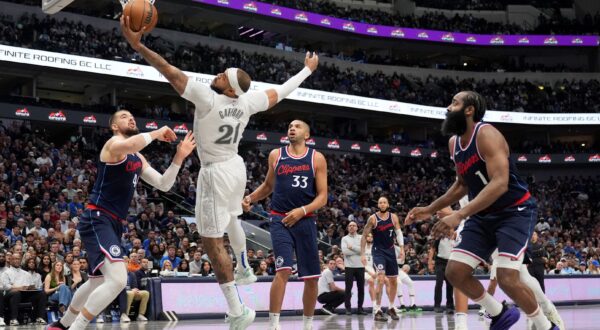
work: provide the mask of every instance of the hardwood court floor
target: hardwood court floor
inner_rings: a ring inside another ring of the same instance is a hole
[[[417,330],[454,330],[454,315],[435,314],[431,312],[424,312],[420,314],[402,315],[399,321],[384,323],[374,322],[371,316],[347,316],[343,315],[327,316],[316,316],[313,324],[315,330],[373,330],[394,329]],[[185,330],[208,329],[229,329],[228,324],[224,323],[224,319],[214,319],[210,320],[203,320],[172,322],[152,321],[144,323],[134,322],[127,324],[114,323],[94,324],[90,325],[88,329],[111,330],[123,329],[134,330]],[[597,316],[600,315],[600,305],[592,305],[576,307],[559,307],[559,311],[568,329],[579,330],[595,330],[600,329]],[[468,317],[468,326],[470,330],[488,329],[488,322],[479,318],[476,311],[470,309]],[[302,330],[302,318],[295,316],[281,317],[281,325],[283,330]],[[254,324],[247,329],[264,330],[268,329],[268,319],[264,317],[257,317]],[[525,315],[521,312],[521,320],[511,329],[518,330],[532,329],[527,324]],[[46,326],[28,326],[8,327],[4,329],[43,330]]]

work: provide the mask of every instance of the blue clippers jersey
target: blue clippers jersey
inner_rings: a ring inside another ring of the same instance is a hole
[[[395,229],[392,221],[392,217],[391,213],[388,213],[388,218],[384,220],[379,217],[376,212],[375,216],[376,218],[376,226],[374,227],[372,232],[373,236],[373,248],[377,250],[381,250],[392,249],[394,248]]]
[[[297,157],[290,155],[287,151],[287,147],[281,147],[279,150],[279,156],[274,169],[276,177],[271,203],[271,210],[281,213],[285,213],[300,207],[311,203],[316,196],[315,175],[314,161],[315,151],[309,147],[303,156]]]
[[[479,122],[476,125],[470,141],[466,148],[462,149],[460,143],[460,136],[456,136],[454,146],[454,152],[453,159],[455,163],[457,171],[464,179],[467,185],[469,193],[469,200],[474,199],[490,180],[487,171],[485,162],[479,154],[476,141],[478,132],[481,127],[490,124]],[[511,206],[522,203],[530,197],[528,186],[520,177],[513,161],[509,157],[509,174],[508,191],[506,192],[491,205],[480,213],[486,213],[499,211]]]
[[[129,207],[133,197],[136,185],[142,170],[142,161],[136,154],[128,154],[126,158],[122,161],[117,163],[106,163],[99,160],[98,173],[95,184],[89,199],[91,203],[110,212],[121,219],[126,219]]]

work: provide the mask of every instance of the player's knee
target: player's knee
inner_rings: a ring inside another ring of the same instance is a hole
[[[496,280],[498,285],[505,291],[518,286],[520,282],[519,277],[519,273],[517,270],[505,268],[498,268],[497,273]]]
[[[454,286],[460,286],[464,278],[470,274],[472,270],[467,269],[468,266],[451,260],[447,265],[445,272],[445,276],[448,280]]]

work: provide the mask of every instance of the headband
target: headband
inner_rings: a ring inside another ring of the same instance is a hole
[[[235,93],[235,95],[239,96],[245,93],[240,87],[238,81],[237,77],[238,69],[236,68],[228,68],[225,72],[226,75],[229,81],[229,83],[233,89]]]

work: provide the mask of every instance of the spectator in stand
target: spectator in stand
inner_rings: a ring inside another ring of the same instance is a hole
[[[37,271],[41,276],[41,278],[46,279],[46,277],[52,270],[52,266],[49,254],[44,254],[41,258]]]
[[[31,302],[34,308],[34,314],[36,318],[35,323],[44,325],[46,324],[45,317],[46,297],[43,291],[41,290],[42,286],[41,281],[38,276],[32,277],[29,271],[21,269],[21,254],[17,253],[13,253],[10,260],[11,267],[4,272],[1,279],[3,288],[8,291],[5,296],[5,300],[9,308],[9,312],[10,326],[18,326],[19,322],[17,321],[18,309],[19,304],[24,301]],[[32,270],[35,271],[35,264]]]
[[[174,276],[175,274],[172,264],[170,260],[164,260],[164,261],[162,264],[161,273],[160,271],[160,276]]]
[[[64,273],[63,262],[58,261],[53,264],[51,271],[46,275],[44,282],[44,289],[45,293],[48,297],[48,300],[58,303],[60,312],[64,314],[71,301],[72,297],[72,292],[69,287]]]
[[[202,264],[202,269],[201,267],[200,275],[203,277],[210,277],[214,276],[214,274],[211,263],[208,261],[204,261]]]
[[[181,262],[181,258],[176,256],[176,249],[175,245],[170,245],[168,248],[168,254],[161,259],[160,261],[160,265],[162,266],[164,262],[164,261],[169,260],[172,267],[177,268],[180,262]]]
[[[193,254],[193,258],[189,263],[190,275],[196,274],[200,274],[202,267],[201,252],[197,251]]]
[[[190,271],[189,263],[186,259],[182,259],[177,268],[177,272],[185,273],[189,273]]]
[[[266,261],[265,260],[261,260],[258,266],[255,270],[254,274],[257,276],[265,276],[272,275],[268,273],[268,266]]]

